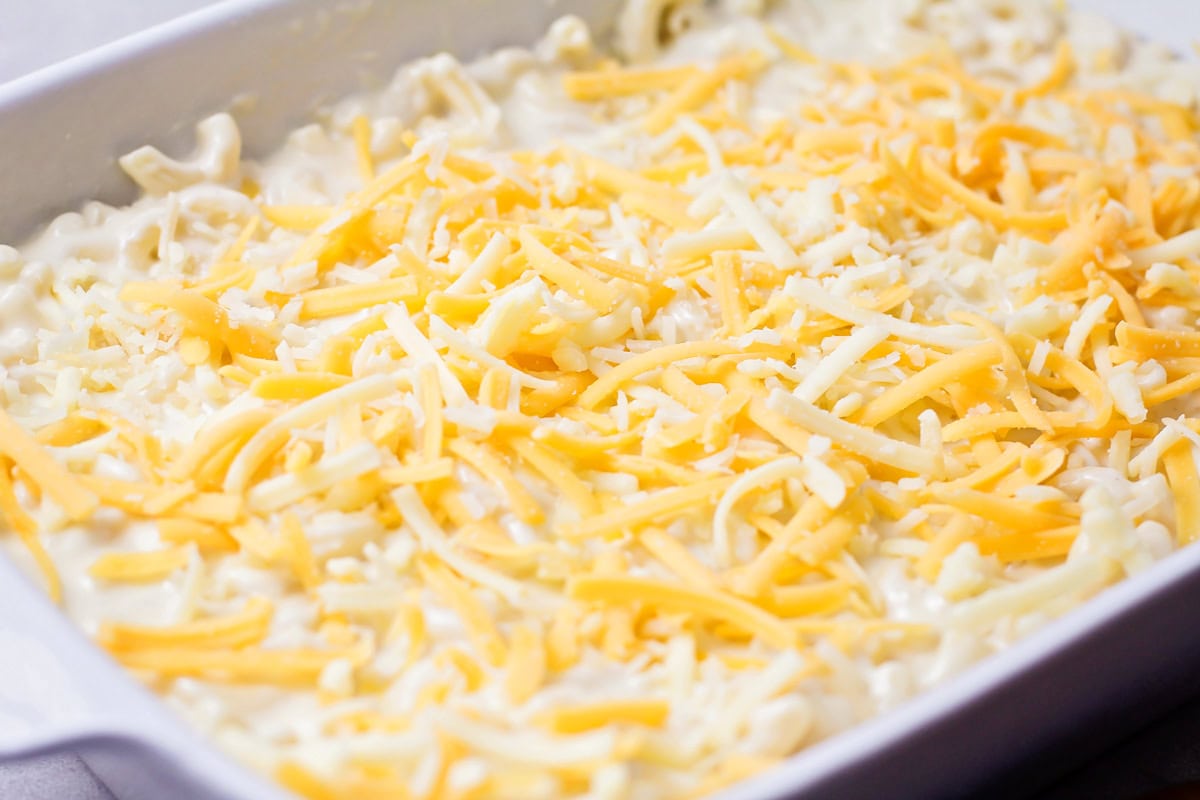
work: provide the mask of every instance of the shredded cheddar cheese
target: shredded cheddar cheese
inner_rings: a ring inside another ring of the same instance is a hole
[[[384,92],[344,100],[262,162],[242,160],[232,118],[209,119],[195,164],[145,148],[120,162],[147,194],[127,209],[90,206],[0,260],[0,471],[0,538],[112,655],[212,734],[297,793],[314,798],[678,798],[713,792],[889,707],[1200,537],[1200,270],[1199,80],[1178,62],[1039,0],[1003,12],[963,0],[937,4],[847,0],[795,30],[786,4],[630,2],[612,58],[578,20],[563,19],[533,52],[502,51],[467,67],[445,54],[408,64]]]
[[[159,580],[184,567],[188,560],[189,550],[184,546],[154,551],[126,553],[106,553],[96,560],[89,569],[89,573],[92,577],[107,581],[131,581],[138,582]]]
[[[0,454],[6,456],[45,493],[56,500],[73,520],[79,521],[87,519],[100,503],[97,496],[55,461],[53,457],[31,436],[13,421],[9,415],[0,408]]]

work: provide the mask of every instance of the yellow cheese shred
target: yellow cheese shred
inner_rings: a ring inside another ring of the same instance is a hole
[[[608,283],[592,276],[555,253],[543,243],[528,229],[522,229],[519,235],[522,251],[529,260],[531,266],[551,282],[570,294],[582,300],[601,314],[608,313],[617,304],[619,297],[616,289]]]
[[[12,419],[4,409],[0,407],[0,454],[12,460],[41,490],[54,499],[74,522],[89,518],[99,505],[99,498],[56,461],[40,443]]]
[[[212,523],[190,518],[176,517],[161,517],[156,520],[160,538],[165,544],[177,545],[194,544],[203,553],[237,550],[237,542],[220,526]]]
[[[714,69],[694,74],[680,83],[675,90],[661,100],[643,120],[643,126],[650,134],[658,134],[665,130],[682,114],[700,105],[728,81],[742,78],[763,68],[766,64],[766,58],[761,53],[752,52],[745,55],[731,57],[720,62]]]
[[[281,544],[296,577],[305,590],[312,591],[322,580],[310,544],[299,519],[294,512],[285,512],[280,517]]]
[[[1176,536],[1181,544],[1194,542],[1200,535],[1200,475],[1197,470],[1192,444],[1185,439],[1170,448],[1163,454],[1163,462],[1174,499],[1176,519]]]
[[[531,439],[516,437],[509,439],[509,445],[520,458],[528,463],[553,485],[576,509],[582,519],[593,515],[599,511],[598,502],[592,489],[585,481],[576,476],[569,466],[552,450]]]
[[[657,519],[667,518],[702,503],[715,503],[719,500],[721,493],[733,483],[733,477],[718,477],[687,486],[665,489],[655,493],[647,498],[611,511],[590,517],[572,525],[559,528],[558,533],[565,538],[575,540],[594,538],[614,537]]]
[[[279,373],[263,375],[255,379],[249,388],[250,394],[265,400],[304,400],[312,398],[350,382],[350,377],[333,373],[304,372],[306,373]]]
[[[191,549],[185,545],[161,550],[140,552],[116,553],[105,553],[98,557],[88,569],[88,574],[97,579],[113,582],[144,582],[157,581],[186,566],[190,557]]]
[[[745,305],[744,294],[740,272],[740,262],[735,253],[724,251],[714,254],[713,263],[717,287],[717,295],[721,309],[725,335],[735,336],[744,332],[748,312]]]
[[[234,648],[257,644],[267,635],[273,611],[272,603],[263,597],[254,597],[247,601],[240,611],[224,616],[210,617],[170,626],[156,627],[107,622],[102,624],[96,638],[107,648],[114,651],[123,651],[144,648],[176,647],[214,649]]]
[[[922,399],[928,397],[938,389],[950,383],[965,379],[974,373],[998,363],[1001,359],[1000,349],[993,342],[989,342],[958,351],[926,368],[871,400],[861,411],[858,421],[867,426],[874,427]]]
[[[362,179],[369,185],[375,179],[375,169],[371,149],[372,127],[369,118],[361,114],[356,116],[352,122],[351,129],[355,145],[356,165]]]
[[[639,534],[638,540],[652,555],[669,569],[679,578],[693,588],[709,588],[719,585],[720,579],[709,567],[704,564],[680,541],[659,528],[648,528]]]
[[[274,769],[274,778],[283,787],[308,800],[337,800],[344,796],[340,791],[327,783],[302,765],[290,760],[284,760]],[[402,799],[405,795],[399,795]]]
[[[404,466],[384,469],[379,472],[381,480],[390,485],[409,485],[443,480],[449,478],[453,473],[454,461],[449,458],[439,458],[425,463],[416,463]]]
[[[396,384],[392,376],[376,375],[357,380],[308,400],[275,417],[252,434],[231,462],[223,483],[225,491],[235,493],[243,490],[261,464],[289,439],[293,428],[324,419],[347,404],[367,402],[394,393]]]
[[[330,217],[342,215],[348,220],[359,217],[422,173],[427,159],[423,156],[415,156],[403,160],[377,176],[365,187],[348,198]],[[293,267],[312,261],[320,261],[331,241],[331,233],[318,227],[296,250],[284,266]]]
[[[62,598],[62,582],[58,569],[39,538],[37,525],[21,505],[16,496],[10,475],[10,465],[0,458],[0,518],[12,532],[18,536],[41,572],[49,595],[53,602],[60,603]]]
[[[1033,233],[1057,230],[1066,226],[1066,217],[1062,211],[1040,211],[1014,212],[966,186],[927,156],[923,156],[920,161],[921,176],[928,181],[931,187],[944,193],[975,215],[988,220],[1002,229],[1012,228]]]
[[[581,733],[614,724],[630,724],[654,728],[661,727],[666,721],[670,712],[670,703],[661,699],[637,699],[633,700],[611,700],[589,704],[556,707],[540,715],[537,721],[553,732],[561,734]]]
[[[309,232],[327,222],[332,215],[333,209],[326,206],[260,206],[261,210],[265,218],[274,225],[289,230],[305,232]]]
[[[1008,379],[1013,404],[1029,426],[1044,431],[1051,431],[1054,427],[1047,414],[1038,407],[1031,394],[1025,368],[1006,336],[994,323],[975,314],[958,313],[950,315],[952,318],[975,326],[989,338],[997,348]]]
[[[728,623],[746,632],[760,637],[767,643],[777,647],[790,647],[794,641],[794,634],[782,621],[752,604],[722,592],[684,587],[646,578],[623,576],[580,576],[570,579],[567,588],[567,596],[580,601],[624,605],[641,604],[664,611],[691,613],[707,619]]]
[[[1118,345],[1133,351],[1143,358],[1190,357],[1200,356],[1200,331],[1163,330],[1122,322],[1116,326],[1115,337]]]
[[[545,678],[546,670],[546,655],[542,639],[537,630],[528,625],[518,625],[513,632],[510,643],[507,662],[505,666],[504,687],[509,700],[515,704],[523,704],[539,689]]]
[[[532,524],[541,522],[545,515],[541,507],[524,486],[503,462],[502,458],[485,446],[469,442],[462,438],[454,438],[448,446],[449,451],[461,459],[482,475],[496,484],[504,493],[514,514],[523,521]]]
[[[300,319],[305,320],[319,319],[346,315],[371,307],[416,299],[419,291],[417,281],[414,277],[407,275],[364,284],[347,284],[326,288],[308,290],[298,295],[301,302]]]
[[[964,488],[950,490],[934,488],[931,493],[934,498],[958,509],[1006,527],[1031,532],[1057,528],[1071,524],[1075,520],[1069,515],[1045,510],[1030,503],[1001,496],[996,493]]]
[[[160,283],[128,283],[121,289],[120,298],[123,302],[163,307],[175,312],[182,317],[186,329],[212,343],[228,349],[232,353],[238,353],[263,358],[272,358],[279,341],[278,335],[264,326],[248,323],[233,324],[225,308],[197,292]]]
[[[504,663],[507,649],[503,640],[495,628],[491,616],[467,584],[444,566],[425,559],[417,564],[423,579],[438,595],[441,600],[456,613],[466,628],[473,644],[482,657],[491,665],[498,667]]]
[[[889,438],[865,427],[847,422],[780,389],[775,389],[767,401],[769,409],[779,412],[808,430],[821,433],[852,452],[876,462],[918,475],[940,475],[941,465],[936,455],[915,445]]]
[[[563,76],[562,85],[568,96],[577,101],[593,101],[605,98],[674,88],[681,81],[693,76],[697,71],[693,66],[684,67],[607,69],[573,72]]]
[[[418,372],[421,407],[424,417],[421,433],[422,451],[425,459],[431,462],[439,458],[442,452],[444,435],[443,397],[439,375],[433,364],[424,364]]]
[[[172,645],[161,647],[145,647],[114,652],[116,659],[130,669],[151,673],[164,678],[191,677],[216,682],[240,684],[265,684],[288,687],[315,686],[322,672],[331,661],[342,659],[361,665],[370,655],[370,648],[360,645],[338,650],[321,650],[309,648],[281,649],[258,647],[219,648],[181,647]]]
[[[629,381],[642,374],[667,365],[692,358],[721,356],[739,352],[740,348],[732,342],[720,341],[703,341],[665,345],[627,359],[605,373],[579,396],[577,403],[582,408],[591,409],[614,393]]]

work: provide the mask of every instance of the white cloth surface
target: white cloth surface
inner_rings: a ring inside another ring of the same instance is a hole
[[[58,754],[9,765],[0,766],[0,797],[12,800],[117,800],[95,777],[80,758],[70,754]]]

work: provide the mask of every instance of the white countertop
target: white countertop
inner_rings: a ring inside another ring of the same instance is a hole
[[[0,0],[0,84],[11,79],[137,31],[214,3],[219,0]]]

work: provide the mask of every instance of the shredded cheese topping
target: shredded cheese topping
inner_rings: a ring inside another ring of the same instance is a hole
[[[204,122],[194,156],[178,161],[145,147],[120,162],[147,195],[125,210],[95,205],[56,221],[21,250],[0,247],[0,468],[0,529],[97,641],[218,740],[295,791],[313,797],[688,797],[717,790],[905,699],[1200,536],[1198,436],[1200,151],[1196,69],[1135,44],[1105,24],[1034,1],[1002,16],[966,0],[933,4],[849,0],[794,27],[789,3],[765,16],[732,4],[630,3],[620,25],[628,63],[605,55],[578,20],[562,19],[534,51],[504,51],[467,66],[441,55],[406,66],[384,92],[346,100],[263,163],[240,160],[236,124],[225,114]],[[861,28],[884,17],[890,39],[874,54]]]

